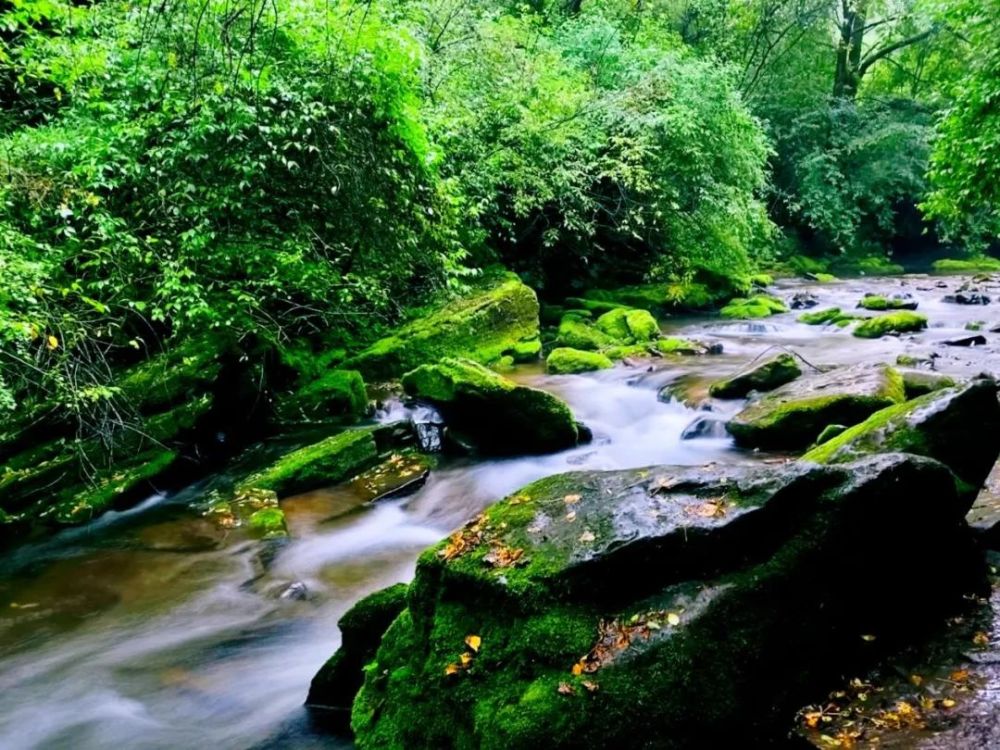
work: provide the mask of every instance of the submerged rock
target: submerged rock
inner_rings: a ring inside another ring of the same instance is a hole
[[[494,362],[507,354],[517,360],[538,356],[539,308],[535,293],[511,273],[495,279],[489,286],[467,297],[450,302],[429,315],[404,326],[393,335],[378,341],[364,351],[346,361],[343,367],[360,371],[367,379],[385,380],[397,377],[421,364],[435,362],[444,357],[462,356],[480,363]]]
[[[997,384],[993,379],[979,378],[961,386],[953,386],[929,393],[914,400],[892,406],[878,412],[804,455],[803,460],[821,463],[840,463],[850,461],[867,454],[889,452],[911,453],[935,459],[951,468],[964,483],[978,492],[1000,454],[1000,403],[997,398]]]
[[[983,346],[987,344],[987,340],[985,336],[978,334],[976,335],[953,339],[946,340],[942,342],[945,346],[960,347],[964,347]]]
[[[709,389],[710,395],[717,398],[728,399],[743,398],[752,391],[770,391],[793,380],[802,374],[795,357],[787,353],[782,353],[763,362],[736,376],[713,383]]]
[[[571,411],[565,403],[547,392],[519,385],[469,360],[447,358],[435,365],[424,365],[404,375],[402,382],[408,395],[429,402],[441,411],[449,427],[469,435],[482,452],[493,454],[546,453],[575,446],[579,441],[579,433]]]
[[[809,309],[819,305],[819,298],[814,294],[809,292],[796,292],[790,300],[789,307],[793,310]]]
[[[977,290],[969,290],[967,291],[960,291],[951,295],[947,295],[943,298],[943,302],[964,305],[987,305],[991,303],[991,298]]]
[[[779,467],[655,467],[646,470],[571,473],[536,482],[495,505],[421,557],[405,608],[386,630],[353,706],[352,725],[359,748],[618,748],[760,747],[781,738],[803,695],[824,692],[842,675],[871,665],[885,648],[904,641],[938,613],[945,612],[975,580],[961,524],[963,509],[948,469],[929,459],[889,455],[841,466],[790,464]],[[900,560],[932,548],[950,564],[930,567],[919,576],[898,576]]]
[[[572,374],[612,368],[615,363],[602,353],[582,351],[565,347],[560,347],[551,352],[546,361],[546,371],[551,374]]]
[[[902,376],[895,369],[886,365],[873,366],[860,366],[847,368],[799,379],[753,401],[726,424],[738,444],[747,447],[776,448],[804,448],[813,443],[828,424],[854,425],[879,410],[905,400]]]
[[[723,438],[728,436],[724,420],[717,417],[702,415],[695,418],[682,432],[680,436],[680,440],[686,440],[712,438]]]

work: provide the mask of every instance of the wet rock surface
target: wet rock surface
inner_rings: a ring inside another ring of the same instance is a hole
[[[963,550],[962,506],[947,468],[926,459],[888,454],[837,468],[796,464],[748,469],[657,467],[637,471],[559,475],[527,487],[492,508],[422,556],[405,611],[388,627],[354,707],[353,721],[359,747],[532,747],[545,738],[547,747],[683,747],[767,742],[781,736],[797,696],[874,657],[863,634],[876,633],[899,644],[919,629],[914,612],[942,612],[955,605],[955,580],[971,586],[982,572]],[[898,554],[932,543],[950,551],[954,564],[946,581],[934,574],[885,590],[877,581],[895,568]]]
[[[844,368],[799,379],[754,400],[728,422],[727,427],[738,444],[748,447],[789,448],[803,448],[813,442],[828,424],[854,425],[881,409],[903,401],[905,396],[901,374],[892,367],[881,365]]]

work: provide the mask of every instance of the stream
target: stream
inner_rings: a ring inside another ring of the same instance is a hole
[[[513,378],[559,394],[594,432],[594,442],[560,454],[498,460],[447,459],[420,490],[408,497],[369,504],[348,484],[281,500],[292,539],[280,546],[261,547],[206,520],[190,506],[220,478],[211,477],[171,496],[154,495],[128,511],[107,514],[94,524],[10,551],[0,559],[0,747],[6,750],[128,748],[351,748],[316,730],[302,705],[312,676],[338,646],[337,619],[363,595],[412,576],[418,553],[497,499],[538,478],[575,469],[617,469],[650,465],[756,461],[767,456],[736,450],[728,438],[681,440],[681,432],[699,414],[679,403],[659,401],[658,390],[683,376],[696,386],[730,374],[773,347],[785,347],[813,365],[895,362],[897,354],[938,355],[934,365],[939,372],[965,376],[996,370],[999,336],[987,332],[1000,322],[1000,290],[992,288],[993,306],[963,306],[940,301],[968,278],[913,276],[813,284],[797,281],[778,282],[777,293],[786,300],[799,291],[817,295],[820,309],[836,305],[849,312],[865,292],[911,292],[932,326],[922,334],[862,341],[843,329],[799,324],[797,311],[753,322],[726,321],[707,315],[665,320],[663,332],[724,344],[722,355],[658,359],[589,375],[548,377],[539,365],[519,367]],[[971,335],[964,326],[981,321],[988,345],[971,348],[942,346],[944,340]],[[387,422],[405,416],[406,407],[393,401],[376,418]],[[722,415],[738,410],[742,402],[719,403]]]

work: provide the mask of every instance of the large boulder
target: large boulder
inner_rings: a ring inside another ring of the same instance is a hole
[[[855,425],[880,409],[905,401],[903,381],[898,371],[886,365],[844,368],[794,381],[753,401],[727,423],[727,428],[740,446],[779,449],[795,449],[810,446],[828,424]]]
[[[309,707],[322,709],[329,714],[333,724],[338,730],[346,730],[349,725],[349,717],[352,703],[363,682],[363,669],[374,657],[383,633],[406,607],[407,585],[399,583],[371,594],[358,602],[338,621],[341,637],[341,645],[312,680],[306,702]]]
[[[438,364],[422,366],[404,375],[402,383],[407,393],[413,397],[430,403],[439,409],[450,429],[454,429],[469,437],[482,452],[492,454],[547,453],[573,447],[579,442],[578,427],[568,406],[555,396],[544,391],[519,385],[476,363],[465,359],[446,358]]]
[[[764,747],[780,740],[803,697],[825,692],[845,674],[857,674],[952,606],[976,579],[951,472],[936,461],[889,454],[843,466],[791,464],[780,467],[654,467],[642,470],[569,473],[536,482],[492,507],[421,556],[406,608],[388,628],[353,706],[352,724],[358,748],[637,748]],[[919,576],[898,576],[900,562],[927,548],[950,563],[926,568]]]
[[[364,351],[346,361],[342,367],[358,370],[369,380],[385,380],[397,377],[422,364],[437,361],[444,357],[462,356],[480,363],[494,362],[505,356],[523,359],[538,356],[539,308],[535,293],[515,276],[505,275],[469,296],[451,302],[429,314],[402,327],[393,335],[376,342]]]
[[[631,344],[649,342],[658,338],[660,334],[659,326],[655,318],[647,310],[616,308],[601,315],[595,322],[596,327],[622,344]]]
[[[709,389],[710,396],[723,399],[734,399],[746,397],[751,391],[765,392],[773,390],[799,377],[802,373],[795,358],[791,354],[783,353],[766,360],[733,377],[714,382]]]
[[[335,420],[354,421],[365,415],[369,408],[366,386],[362,375],[356,370],[331,369],[286,397],[279,399],[276,409],[277,417],[283,421],[318,421]]]
[[[933,458],[950,467],[965,484],[972,498],[983,484],[1000,454],[1000,402],[997,398],[997,383],[989,378],[978,378],[964,385],[948,387],[884,409],[808,452],[802,460],[824,463],[844,463],[868,454],[888,452],[904,452]]]

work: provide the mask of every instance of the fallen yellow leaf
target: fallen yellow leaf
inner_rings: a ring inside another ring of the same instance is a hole
[[[59,340],[53,335],[49,335],[47,338],[47,345],[50,350],[54,350],[58,348],[59,344]]]
[[[480,635],[471,634],[465,637],[465,643],[473,652],[478,653],[482,642]]]
[[[571,494],[565,496],[564,499],[565,504],[570,505],[578,503],[581,499],[581,494]]]
[[[680,624],[680,618],[678,614],[673,612],[668,613],[666,618],[667,622],[670,626],[676,626]]]

